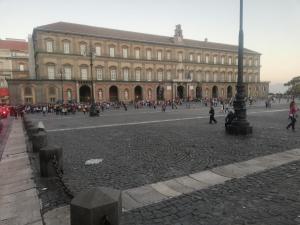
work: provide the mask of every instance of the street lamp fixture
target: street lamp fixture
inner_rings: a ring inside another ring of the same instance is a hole
[[[252,128],[247,120],[246,110],[245,95],[245,86],[243,82],[243,64],[244,48],[244,44],[243,21],[243,0],[240,0],[240,24],[239,37],[238,60],[238,80],[236,88],[237,88],[237,92],[233,104],[235,113],[235,116],[233,120],[229,126],[227,126],[226,130],[229,134],[240,135],[244,135],[251,134],[252,132]]]

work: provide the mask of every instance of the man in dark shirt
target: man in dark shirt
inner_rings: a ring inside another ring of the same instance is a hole
[[[209,112],[210,116],[210,120],[209,123],[212,124],[212,120],[214,123],[217,123],[216,119],[214,118],[215,112],[213,106],[212,105]]]

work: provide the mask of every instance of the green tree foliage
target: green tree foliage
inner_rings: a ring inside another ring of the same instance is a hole
[[[283,85],[286,86],[288,87],[288,89],[286,93],[287,94],[296,96],[300,96],[300,76],[296,76],[298,77],[294,77],[293,79]]]

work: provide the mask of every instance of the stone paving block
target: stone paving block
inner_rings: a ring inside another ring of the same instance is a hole
[[[140,187],[127,190],[126,191],[132,198],[138,202],[148,204],[150,204],[162,201],[163,200],[167,199],[167,197],[163,195],[158,192],[153,188],[149,185],[145,185],[147,186],[142,186]]]
[[[45,213],[43,216],[45,224],[46,225],[70,225],[70,206],[68,205],[66,206],[64,206],[56,208]]]
[[[203,183],[205,183],[211,185],[221,184],[232,178],[225,177],[218,174],[214,173],[211,171],[202,171],[202,172],[191,174],[189,176]]]
[[[25,225],[43,225],[43,221],[41,220],[36,221]],[[60,223],[58,223],[61,225],[64,225]]]
[[[37,194],[36,189],[30,189],[28,190],[16,193],[3,196],[0,197],[0,206],[1,204],[10,203],[14,203],[21,202],[25,201],[29,199],[33,199],[37,197]]]
[[[15,176],[8,177],[5,179],[0,179],[0,186],[3,185],[11,184],[14,183],[24,180],[32,179],[34,176],[32,172],[28,173],[20,174],[22,173],[18,174],[13,175]]]
[[[134,199],[125,191],[123,191],[122,194],[122,208],[124,208],[126,210],[130,210],[144,206],[144,204],[139,202],[138,202]]]
[[[246,168],[239,167],[237,164],[229,164],[229,165],[213,168],[211,171],[222,176],[228,177],[231,178],[240,178],[244,177],[250,173],[250,171]]]
[[[6,185],[0,186],[0,196],[13,194],[19,192],[34,188],[35,188],[36,185],[35,184],[33,181],[34,180],[20,180],[22,181]]]
[[[197,180],[192,178],[193,177],[185,176],[184,177],[180,177],[175,179],[175,181],[176,181],[181,184],[185,186],[189,187],[195,190],[199,190],[205,188],[206,188],[209,186],[205,183],[203,183]]]
[[[184,194],[193,192],[194,191],[196,190],[192,188],[184,185],[178,182],[173,179],[173,180],[164,181],[163,184],[164,184],[170,188],[176,191],[177,192]]]
[[[172,189],[162,182],[158,182],[158,183],[151,184],[151,185],[155,190],[164,195],[167,197],[175,197],[180,195],[183,194]]]

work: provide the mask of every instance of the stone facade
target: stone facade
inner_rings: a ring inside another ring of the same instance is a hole
[[[62,94],[64,101],[70,100],[78,102],[86,102],[91,100],[93,90],[95,101],[123,101],[128,102],[138,100],[153,100],[183,98],[188,99],[217,97],[225,100],[234,96],[237,77],[237,46],[213,43],[206,41],[195,41],[183,38],[180,25],[176,26],[174,37],[167,37],[79,25],[60,22],[35,28],[32,36],[35,61],[35,79],[15,79],[10,81],[10,91],[14,96],[14,103],[44,103],[55,102],[62,99]],[[244,79],[248,96],[257,97],[267,97],[269,82],[260,82],[260,54],[245,48],[244,69]]]
[[[27,79],[29,74],[28,65],[28,56],[27,43],[25,40],[13,39],[8,39],[4,40],[0,40],[0,103],[9,103],[9,95],[7,81],[9,79]]]

